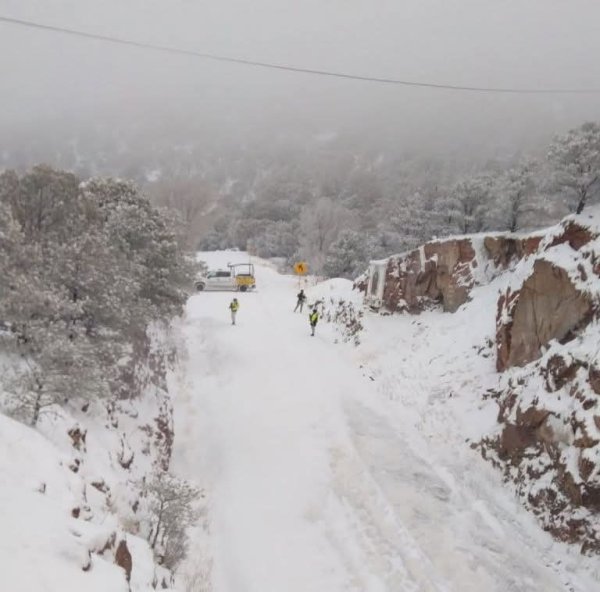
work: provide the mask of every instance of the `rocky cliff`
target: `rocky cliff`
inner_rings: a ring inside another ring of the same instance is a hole
[[[417,313],[433,306],[441,305],[446,312],[454,312],[469,299],[472,288],[476,285],[487,283],[494,277],[537,249],[541,237],[536,235],[523,237],[507,234],[497,234],[488,236],[481,235],[460,237],[432,241],[415,250],[389,258],[386,263],[382,304],[384,309],[390,312],[404,312]],[[364,282],[363,287],[369,296],[369,282]]]
[[[418,313],[431,307],[453,312],[472,299],[468,307],[491,306],[496,291],[495,307],[495,343],[481,344],[481,351],[487,356],[495,353],[498,386],[480,394],[482,398],[496,403],[498,411],[496,427],[471,445],[503,473],[505,480],[512,485],[524,504],[538,516],[544,528],[560,539],[578,545],[585,554],[600,554],[600,339],[600,210],[569,217],[556,226],[530,236],[502,235],[457,237],[428,243],[419,249],[378,262],[378,270],[386,269],[380,309],[384,311]],[[374,288],[373,270],[364,285],[368,303]]]
[[[517,265],[509,280],[509,284],[501,294],[497,304],[496,365],[501,375],[498,389],[490,394],[498,403],[499,432],[481,440],[480,447],[482,454],[502,470],[506,479],[514,483],[524,503],[538,515],[544,527],[561,539],[581,545],[582,552],[600,553],[600,393],[598,353],[600,334],[597,323],[600,297],[600,220],[594,214],[570,218],[548,231],[534,256]]]

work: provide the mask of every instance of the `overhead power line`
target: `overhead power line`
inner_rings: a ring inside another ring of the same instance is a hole
[[[358,75],[340,72],[300,67],[226,56],[179,48],[135,41],[123,38],[96,34],[78,30],[50,25],[8,17],[0,16],[0,21],[8,24],[106,42],[166,53],[198,57],[208,60],[238,64],[255,67],[329,77],[354,80],[366,82],[441,90],[486,93],[519,94],[600,94],[600,89],[588,88],[522,88],[471,86],[426,82]]]

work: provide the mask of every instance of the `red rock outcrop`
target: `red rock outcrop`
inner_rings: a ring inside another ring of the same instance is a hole
[[[434,304],[442,304],[445,311],[453,312],[468,299],[469,292],[474,283],[472,268],[477,266],[475,252],[469,238],[430,242],[421,248],[410,252],[403,256],[391,257],[388,261],[383,299],[386,308],[391,311],[406,311],[412,313],[417,313]]]
[[[483,439],[478,445],[484,457],[503,470],[506,479],[514,482],[525,504],[536,513],[546,529],[559,539],[566,542],[580,544],[583,553],[600,553],[600,529],[597,518],[600,507],[600,476],[596,460],[600,449],[600,418],[597,410],[600,406],[600,399],[592,384],[595,379],[595,371],[587,359],[579,359],[569,355],[555,354],[517,371],[504,387],[493,395],[499,406],[498,420],[502,427],[500,435]],[[544,380],[546,391],[539,389],[539,376]]]
[[[590,297],[576,288],[565,270],[545,260],[538,260],[534,262],[533,272],[518,291],[510,293],[510,290],[499,299],[497,317],[497,370],[502,371],[511,366],[522,366],[540,357],[542,347],[554,339],[564,342],[574,336],[575,332],[588,324],[592,317],[593,306]]]
[[[558,236],[553,239],[548,248],[562,244],[568,243],[571,248],[575,250],[579,250],[583,246],[587,244],[596,237],[595,233],[589,228],[583,226],[574,221],[570,220],[563,225],[563,230]]]
[[[496,365],[497,371],[501,372],[509,366],[512,341],[513,313],[520,292],[512,292],[509,287],[505,294],[501,295],[498,301],[496,319],[496,348],[497,352]]]
[[[125,570],[127,582],[129,582],[131,577],[132,565],[132,557],[125,540],[121,540],[116,550],[115,555],[115,563],[119,566]]]
[[[79,426],[74,426],[67,432],[72,442],[73,447],[78,451],[85,450],[86,442],[87,430],[83,429]]]
[[[420,248],[388,259],[382,300],[385,308],[391,312],[406,312],[417,314],[423,310],[441,304],[445,312],[454,312],[469,299],[470,291],[476,283],[475,269],[486,265],[494,270],[504,270],[524,257],[536,252],[541,240],[541,235],[526,237],[499,234],[486,237],[470,237],[452,238],[427,243]],[[369,283],[367,279],[358,284],[367,292]],[[479,259],[475,245],[478,241]]]
[[[507,269],[510,264],[536,252],[542,239],[542,234],[525,237],[517,237],[509,235],[497,235],[485,237],[483,243],[489,259],[492,260],[496,267],[503,269]]]
[[[479,446],[483,456],[502,470],[507,481],[513,482],[524,504],[538,516],[545,529],[561,540],[579,544],[582,552],[600,554],[600,462],[600,366],[597,361],[597,327],[590,322],[598,317],[600,294],[600,258],[599,223],[591,217],[569,218],[553,229],[538,245],[539,258],[533,261],[529,275],[520,283],[514,282],[498,299],[496,322],[497,369],[506,373],[500,378],[500,387],[492,396],[498,403],[499,434],[481,440]],[[491,244],[496,265],[501,265],[504,258],[511,256],[513,246]]]

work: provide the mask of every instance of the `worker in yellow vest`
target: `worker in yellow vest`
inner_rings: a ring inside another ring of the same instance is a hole
[[[309,321],[311,328],[311,336],[314,336],[317,323],[319,319],[319,315],[316,307],[315,305],[309,315]]]
[[[231,317],[232,325],[236,325],[236,316],[237,312],[239,309],[239,303],[237,299],[238,298],[233,298],[233,299],[230,304],[229,307],[231,313]]]

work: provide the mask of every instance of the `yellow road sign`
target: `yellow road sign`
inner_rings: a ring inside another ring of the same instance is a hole
[[[299,275],[304,275],[306,274],[308,270],[308,266],[306,262],[297,262],[294,266],[294,272]]]

